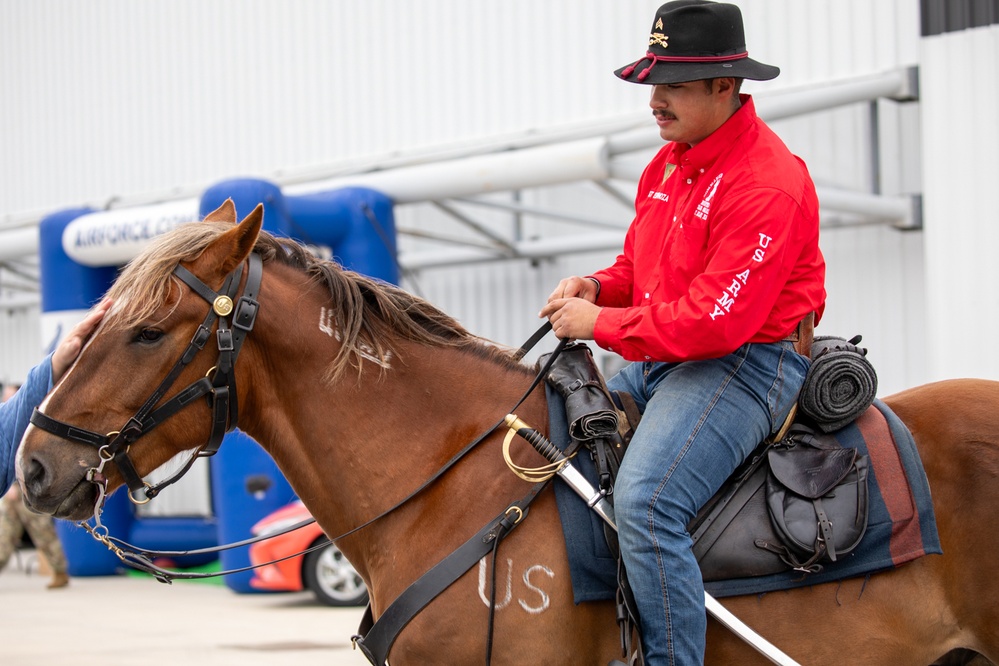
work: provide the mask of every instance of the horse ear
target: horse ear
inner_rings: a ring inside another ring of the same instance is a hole
[[[206,216],[202,222],[222,222],[232,224],[236,224],[237,220],[235,204],[230,197],[218,208]]]
[[[244,261],[252,251],[262,227],[263,217],[263,204],[258,204],[256,208],[239,223],[221,235],[206,248],[197,263],[205,262],[210,266],[217,266],[221,274],[227,274]]]
[[[242,230],[241,243],[243,247],[243,254],[244,258],[250,254],[254,246],[262,227],[264,212],[264,207],[262,203],[258,203],[254,210],[241,221],[237,226],[237,230]]]

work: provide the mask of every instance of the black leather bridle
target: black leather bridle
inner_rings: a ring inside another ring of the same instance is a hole
[[[234,366],[243,342],[253,328],[259,308],[258,296],[262,274],[262,261],[258,253],[252,253],[246,262],[248,266],[246,283],[242,295],[235,301],[243,271],[243,264],[234,269],[225,279],[220,291],[215,292],[187,269],[179,265],[172,271],[174,275],[210,304],[211,308],[186,349],[168,374],[140,408],[121,429],[104,435],[60,421],[46,415],[36,408],[29,420],[33,425],[63,439],[97,448],[101,462],[99,466],[88,470],[86,479],[98,485],[101,491],[95,516],[99,516],[105,495],[107,480],[103,473],[104,466],[113,460],[129,489],[128,496],[134,503],[143,504],[184,475],[198,457],[209,456],[217,452],[225,434],[237,426],[238,406]],[[154,487],[143,481],[128,454],[131,445],[170,417],[201,397],[205,397],[212,412],[211,432],[207,441],[177,473]],[[191,384],[160,406],[156,407],[186,367],[205,346],[217,321],[217,364],[203,377]]]

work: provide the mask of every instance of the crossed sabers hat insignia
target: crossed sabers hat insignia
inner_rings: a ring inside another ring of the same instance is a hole
[[[657,44],[664,48],[668,48],[667,40],[668,36],[660,32],[655,32],[650,35],[649,46]],[[659,30],[663,30],[663,23],[661,17],[657,19],[654,29]]]

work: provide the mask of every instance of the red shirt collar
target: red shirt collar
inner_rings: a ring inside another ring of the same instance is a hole
[[[673,149],[676,160],[685,177],[689,177],[686,172],[696,173],[710,166],[723,154],[729,151],[740,135],[752,126],[757,120],[754,102],[750,95],[740,94],[741,106],[724,124],[703,140],[696,145],[692,147],[684,143],[673,143]]]

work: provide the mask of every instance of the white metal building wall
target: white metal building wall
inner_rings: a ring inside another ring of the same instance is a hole
[[[999,329],[999,260],[999,216],[996,212],[996,185],[999,181],[999,127],[994,116],[999,104],[999,24],[924,38],[922,59],[924,180],[928,185],[925,196],[926,230],[927,336],[932,340],[929,357],[931,379],[956,376],[999,378],[999,361],[992,344]]]
[[[0,225],[65,206],[142,198],[152,192],[189,191],[235,175],[297,174],[305,180],[366,163],[532,131],[560,129],[644,110],[649,90],[617,81],[610,71],[640,56],[658,0],[509,0],[500,4],[454,0],[272,3],[265,0],[179,0],[163,2],[41,0],[0,4],[0,84],[10,102],[0,105]],[[919,13],[917,0],[742,0],[751,56],[781,66],[783,75],[771,83],[746,83],[749,92],[813,84],[844,76],[890,69],[919,62]],[[920,381],[921,330],[922,235],[878,227],[824,230],[822,242],[829,264],[830,305],[820,332],[847,335],[863,332],[887,392]],[[478,332],[508,344],[518,344],[537,323],[532,316],[559,277],[603,265],[612,257],[590,255],[531,264],[519,262],[472,268],[423,270],[417,280],[422,293]],[[856,189],[869,185],[867,107],[859,105],[775,124],[793,150],[805,158],[818,182]],[[627,224],[628,209],[579,186],[523,192],[524,202],[585,210]],[[919,159],[900,149],[885,166],[885,192],[917,191],[910,172]],[[886,102],[881,118],[886,137],[896,136],[911,112]],[[400,224],[439,225],[440,215],[399,210]],[[524,219],[525,234],[572,231],[549,221]]]
[[[0,107],[6,152],[22,159],[2,158],[0,211],[9,212],[104,200],[113,196],[204,184],[239,174],[266,174],[479,139],[526,129],[579,122],[631,110],[628,95],[612,94],[615,81],[590,75],[630,57],[649,17],[651,2],[513,0],[501,3],[431,0],[415,3],[398,0],[269,2],[265,0],[183,0],[137,3],[127,0],[0,2],[0,76],[8,103]]]
[[[500,4],[463,0],[398,0],[269,2],[265,0],[179,0],[137,3],[126,0],[0,2],[0,77],[7,102],[0,106],[4,153],[0,160],[0,216],[188,186],[200,186],[234,175],[291,172],[433,146],[454,145],[526,130],[560,127],[640,110],[647,97],[646,87],[621,84],[610,71],[639,56],[658,0],[509,0]],[[918,15],[916,0],[745,0],[744,5],[751,55],[784,68],[774,86],[798,85],[915,62]]]
[[[41,340],[40,314],[37,306],[0,311],[0,382],[5,385],[9,383],[22,384],[28,372],[43,356],[43,344]]]

